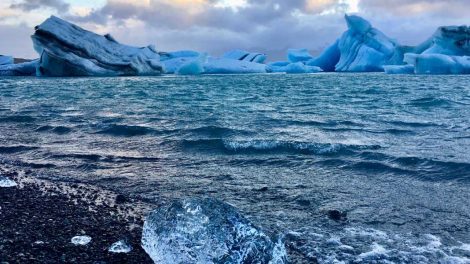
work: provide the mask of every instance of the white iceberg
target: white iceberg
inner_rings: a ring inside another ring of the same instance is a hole
[[[151,212],[145,220],[142,235],[142,247],[155,263],[171,263],[175,264],[190,263],[198,264],[221,263],[264,263],[281,264],[287,262],[287,253],[283,242],[279,240],[273,241],[270,237],[251,223],[232,206],[211,198],[196,198],[182,201],[176,201]]]
[[[33,61],[15,64],[1,65],[0,66],[0,76],[32,76],[36,75],[36,70],[39,60],[35,60]]]
[[[254,53],[242,50],[233,50],[226,53],[222,56],[222,58],[238,60],[250,62],[260,63],[264,63],[267,57],[265,54],[259,53]]]
[[[78,246],[84,246],[90,243],[92,239],[90,236],[82,235],[84,236],[76,236],[71,239],[71,243]]]
[[[13,57],[9,56],[0,55],[0,65],[4,65],[13,64],[14,62],[14,61]]]
[[[0,177],[0,187],[3,188],[7,188],[16,187],[17,185],[18,184],[14,181],[8,178],[1,176]]]
[[[144,75],[157,75],[163,73],[163,68],[160,62],[160,56],[153,46],[140,48],[124,45],[119,43],[109,35],[101,36],[86,30],[56,17],[52,16],[37,27],[35,33],[32,37],[35,50],[40,54],[40,58],[37,73],[40,76],[121,76]]]
[[[311,54],[309,53],[307,49],[289,49],[288,52],[288,60],[293,63],[301,62],[305,62],[313,58]]]
[[[237,60],[224,58],[217,58],[209,57],[204,65],[204,74],[245,74],[266,73],[267,71],[267,65],[253,62]]]
[[[121,240],[112,244],[108,250],[109,252],[116,253],[128,253],[132,251],[132,246],[128,244],[125,240]]]

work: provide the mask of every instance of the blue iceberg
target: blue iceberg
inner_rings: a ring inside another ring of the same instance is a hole
[[[13,64],[14,62],[14,61],[13,57],[9,56],[0,55],[0,65],[4,65]]]
[[[305,62],[313,58],[311,54],[309,53],[307,49],[289,49],[288,52],[288,60],[293,63],[301,62]]]
[[[37,73],[40,76],[122,76],[145,75],[158,75],[163,72],[163,68],[160,62],[160,56],[153,46],[141,48],[124,45],[119,43],[110,35],[101,36],[86,30],[56,17],[52,16],[37,27],[35,32],[32,38],[35,50],[40,54],[40,58]]]
[[[266,234],[247,220],[232,206],[211,198],[196,198],[182,201],[176,201],[151,212],[145,220],[142,237],[142,246],[155,263],[172,263],[176,264],[191,263],[199,264],[214,263],[264,263],[281,264],[287,262],[287,254],[283,242],[279,240],[275,242]]]
[[[38,64],[38,60],[33,60],[35,61],[26,62],[15,64],[0,65],[0,76],[32,76],[36,75],[36,69]]]

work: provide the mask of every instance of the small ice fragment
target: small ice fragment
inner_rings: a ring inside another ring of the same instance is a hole
[[[131,250],[132,252],[132,246],[128,244],[125,240],[121,240],[114,243],[110,246],[109,251],[115,253],[129,253]]]
[[[1,176],[0,177],[0,187],[4,188],[8,188],[17,186],[17,183],[14,181],[8,178]]]
[[[71,243],[73,243],[75,245],[83,246],[89,244],[91,242],[92,238],[89,236],[76,236],[71,239]]]

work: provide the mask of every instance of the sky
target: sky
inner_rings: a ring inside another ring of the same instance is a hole
[[[11,55],[24,58],[36,58],[30,37],[34,32],[34,27],[52,15],[68,20],[96,33],[103,34],[109,33],[121,43],[139,46],[155,45],[159,51],[169,51],[189,49],[219,55],[234,48],[266,53],[271,60],[282,59],[288,48],[308,48],[312,54],[317,54],[324,48],[335,41],[347,28],[343,14],[356,14],[365,18],[388,36],[397,40],[402,44],[415,45],[429,38],[440,25],[461,25],[470,24],[470,16],[468,12],[469,0],[0,0],[0,54]]]

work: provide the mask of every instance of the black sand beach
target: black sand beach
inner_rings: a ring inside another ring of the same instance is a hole
[[[0,188],[0,263],[153,263],[140,246],[140,241],[144,214],[151,207],[114,193],[92,187],[79,184],[69,184],[53,183],[48,181],[36,180],[22,173],[7,171],[0,168],[0,174],[16,181],[19,186],[10,188]],[[134,249],[129,253],[112,253],[107,250],[113,243],[124,238]],[[71,238],[78,235],[86,235],[92,237],[92,241],[86,246],[77,246],[71,243]]]

